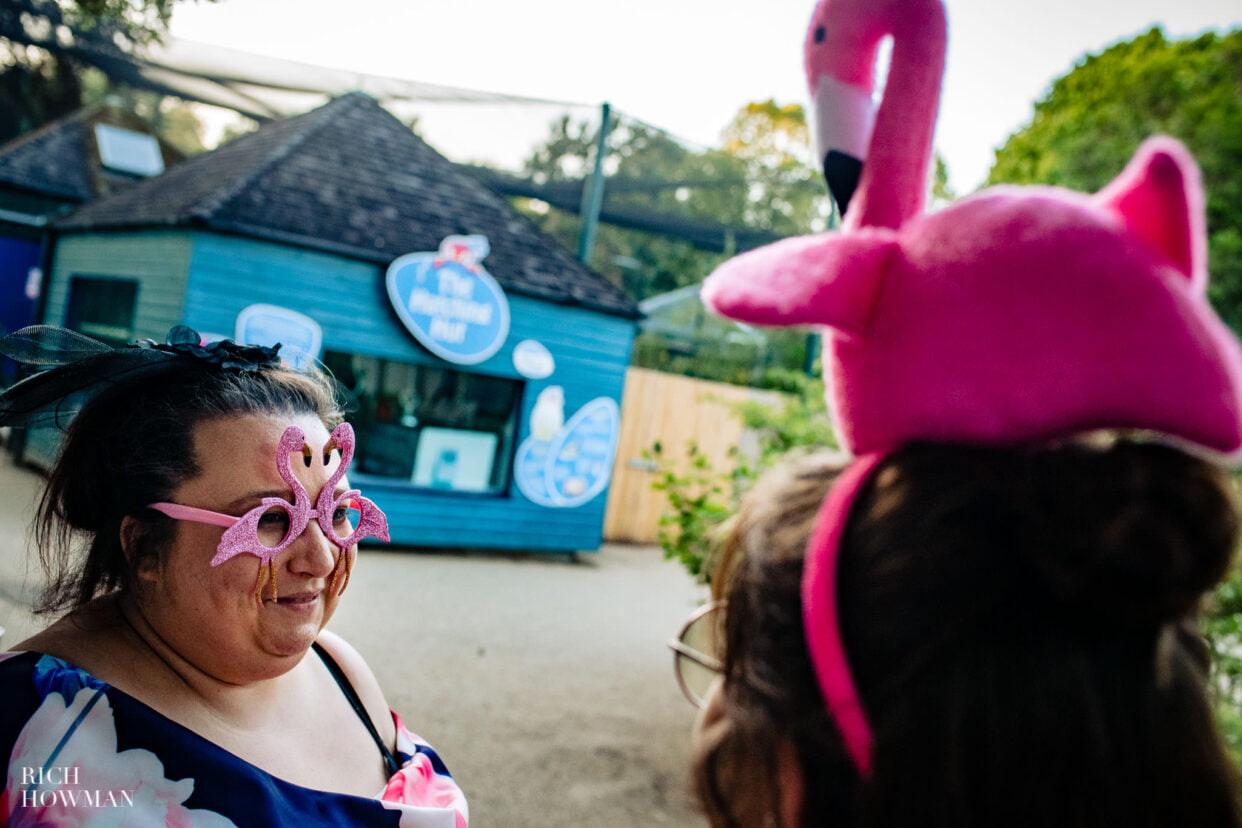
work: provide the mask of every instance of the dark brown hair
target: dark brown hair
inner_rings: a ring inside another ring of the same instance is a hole
[[[1106,446],[1071,443],[1038,449],[913,445],[887,459],[862,489],[846,530],[839,567],[841,621],[847,653],[875,738],[873,776],[860,781],[825,710],[806,652],[799,598],[803,553],[818,507],[838,467],[822,457],[801,460],[754,491],[739,516],[727,589],[725,716],[708,738],[695,772],[702,802],[715,825],[754,825],[775,810],[773,768],[779,745],[792,744],[807,778],[803,825],[877,826],[1239,826],[1236,781],[1214,723],[1207,684],[1208,650],[1195,625],[1202,596],[1225,574],[1237,539],[1238,519],[1230,479],[1215,466],[1163,445],[1121,442]]]
[[[196,427],[206,420],[248,414],[315,414],[329,429],[341,421],[341,411],[334,387],[326,376],[318,372],[301,373],[275,367],[246,371],[231,370],[190,358],[171,360],[166,368],[103,388],[85,405],[68,426],[62,452],[51,471],[36,517],[35,538],[49,582],[34,609],[44,614],[80,607],[98,595],[125,588],[132,566],[121,546],[120,529],[125,516],[142,517],[144,529],[133,552],[137,556],[155,555],[172,537],[174,522],[144,507],[151,502],[167,501],[175,488],[199,472],[192,442]]]

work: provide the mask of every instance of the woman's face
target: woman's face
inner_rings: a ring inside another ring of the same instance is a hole
[[[301,535],[273,559],[278,598],[265,584],[261,602],[255,599],[261,561],[252,554],[239,554],[214,567],[210,565],[224,531],[222,527],[180,520],[172,544],[152,566],[140,572],[139,609],[163,641],[199,669],[226,682],[242,683],[283,674],[300,660],[334,612],[339,599],[331,589],[333,571],[341,551],[325,535],[315,519],[310,521]],[[330,434],[314,415],[245,415],[204,421],[194,430],[194,448],[199,474],[176,488],[169,499],[176,503],[240,517],[268,496],[293,501],[294,493],[277,470],[277,444],[289,425],[301,427],[313,457],[319,458]],[[340,465],[339,451],[333,453],[326,467],[318,461],[305,465],[299,452],[288,465],[313,502]],[[336,494],[349,488],[344,477],[335,483]]]

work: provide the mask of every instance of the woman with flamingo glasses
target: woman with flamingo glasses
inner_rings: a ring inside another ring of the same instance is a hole
[[[39,326],[0,339],[0,352],[53,366],[0,394],[0,424],[29,424],[80,390],[95,391],[68,426],[64,449],[50,476],[36,526],[42,555],[53,576],[37,610],[64,613],[60,620],[0,657],[0,749],[9,760],[0,824],[29,825],[90,819],[101,802],[136,809],[143,824],[246,825],[351,824],[465,828],[466,800],[433,750],[391,713],[372,672],[355,650],[325,629],[348,585],[360,540],[388,538],[384,512],[346,481],[355,445],[328,378],[317,372],[295,372],[280,366],[276,350],[217,342],[203,346],[192,330],[175,328],[167,342],[113,349],[67,331]]]

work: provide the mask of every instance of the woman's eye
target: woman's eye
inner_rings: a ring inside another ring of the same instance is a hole
[[[260,518],[259,525],[267,527],[286,526],[288,522],[288,516],[281,510],[265,512]]]
[[[350,510],[344,507],[339,507],[333,514],[333,523],[340,523],[349,519],[350,515]]]

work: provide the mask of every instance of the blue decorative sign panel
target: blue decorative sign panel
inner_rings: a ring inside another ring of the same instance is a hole
[[[606,396],[589,401],[553,433],[550,439],[545,439],[532,421],[532,432],[518,448],[514,466],[514,478],[520,491],[531,501],[547,507],[566,508],[581,506],[591,500],[607,487],[610,480],[619,436],[620,412],[616,402]],[[542,393],[531,418],[535,421],[544,398]]]
[[[536,340],[527,339],[520,342],[515,346],[512,359],[515,369],[521,375],[529,379],[544,379],[552,375],[555,371],[555,361],[552,355],[544,345]]]
[[[254,304],[243,309],[236,318],[234,340],[240,343],[268,346],[281,345],[280,357],[294,369],[306,369],[318,359],[322,343],[322,328],[315,320],[301,313],[284,307],[266,304]]]
[[[389,266],[386,279],[389,298],[403,324],[422,345],[441,358],[459,364],[475,364],[487,359],[503,345],[509,329],[509,309],[504,292],[480,263],[490,250],[486,236],[447,236],[436,253],[413,253],[399,257]]]

